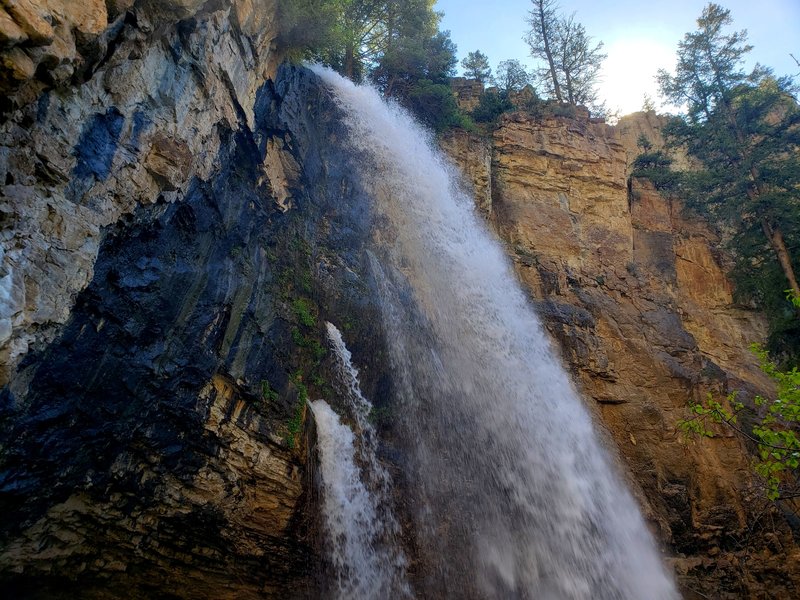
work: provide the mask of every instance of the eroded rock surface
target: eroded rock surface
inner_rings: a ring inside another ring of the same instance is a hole
[[[0,285],[4,299],[0,312],[0,383],[5,383],[19,360],[32,347],[41,347],[67,319],[76,294],[89,283],[104,229],[142,205],[183,198],[192,177],[210,178],[216,170],[224,131],[253,126],[253,109],[256,91],[276,68],[279,57],[273,43],[277,35],[274,0],[213,3],[205,10],[193,13],[208,3],[187,1],[180,3],[138,3],[133,7],[116,3],[116,21],[106,29],[104,1],[94,13],[90,3],[75,2],[38,4],[34,16],[46,11],[44,22],[74,22],[113,37],[104,55],[91,63],[91,77],[80,87],[48,85],[40,73],[30,82],[45,92],[18,110],[3,106],[5,122],[0,127],[0,182],[4,183],[0,200],[2,247]],[[35,4],[15,1],[4,6],[30,7]]]
[[[765,323],[759,315],[734,305],[718,240],[698,216],[686,213],[678,201],[663,197],[646,181],[627,178],[638,135],[644,133],[659,146],[658,124],[648,112],[623,120],[617,129],[584,118],[530,117],[520,113],[505,116],[492,138],[492,219],[566,361],[614,442],[637,489],[646,514],[673,563],[687,598],[795,597],[800,580],[798,548],[785,518],[769,507],[750,467],[749,450],[733,435],[687,442],[676,429],[679,420],[688,416],[687,403],[704,399],[709,392],[719,398],[737,388],[745,399],[771,390],[747,346],[765,338]],[[456,160],[462,160],[466,149],[451,151]],[[464,171],[474,174],[474,165],[466,160]]]
[[[113,37],[99,58],[76,46],[85,79],[48,80],[42,67],[10,91],[0,127],[0,172],[2,219],[0,338],[3,389],[0,408],[0,595],[21,598],[217,598],[316,597],[319,573],[307,463],[314,430],[303,427],[305,394],[320,395],[325,368],[323,318],[344,323],[346,311],[369,312],[358,256],[349,250],[368,229],[354,167],[329,139],[339,136],[333,105],[309,72],[287,69],[278,78],[274,0],[206,2],[101,2],[108,21],[97,18],[97,36]],[[55,29],[91,4],[51,2],[36,8]],[[352,335],[371,347],[352,342],[353,355],[379,355],[376,341],[353,326]],[[5,39],[6,48],[31,56],[36,45]],[[315,321],[298,320],[296,302],[301,298]],[[25,103],[24,89],[36,91],[35,102]],[[375,383],[365,369],[364,390]]]

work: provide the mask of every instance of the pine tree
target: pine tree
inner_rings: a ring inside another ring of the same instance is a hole
[[[527,18],[531,28],[524,39],[530,46],[532,56],[547,63],[547,67],[540,69],[538,73],[539,80],[558,102],[567,102],[574,105],[591,105],[597,102],[596,86],[602,62],[607,55],[602,52],[602,41],[595,44],[583,25],[576,21],[574,14],[560,17],[555,0],[533,0],[533,9]]]
[[[492,80],[492,72],[489,63],[488,57],[479,50],[468,53],[467,57],[462,60],[461,65],[464,70],[464,75],[469,78],[477,80],[484,84]]]
[[[752,49],[746,42],[746,31],[725,32],[731,21],[730,12],[713,3],[704,8],[695,32],[687,33],[678,50],[678,60],[675,76],[660,70],[659,79],[662,94],[674,104],[686,106],[686,114],[668,125],[664,132],[672,142],[683,144],[691,156],[698,158],[703,167],[689,178],[696,204],[734,231],[733,241],[744,268],[750,265],[751,277],[755,267],[767,268],[769,262],[779,265],[787,287],[800,296],[795,270],[800,254],[800,115],[791,80],[774,78],[768,69],[758,66],[748,74],[742,68],[743,57]]]

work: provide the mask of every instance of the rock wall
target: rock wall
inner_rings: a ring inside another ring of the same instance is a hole
[[[334,106],[310,73],[286,68],[278,77],[274,0],[183,2],[111,2],[98,38],[108,39],[98,58],[78,42],[70,64],[82,66],[81,74],[55,79],[46,60],[29,78],[8,82],[0,127],[0,200],[2,224],[0,443],[0,595],[12,598],[216,598],[317,597],[319,588],[311,473],[307,465],[314,429],[304,426],[306,395],[321,397],[329,360],[324,351],[324,319],[346,323],[347,310],[370,317],[370,300],[354,248],[367,233],[368,223],[355,163],[328,140],[341,136]],[[364,366],[362,384],[367,394],[377,385],[369,367],[385,354],[376,335],[359,331],[360,323],[350,324],[351,350]],[[65,32],[89,4],[52,2],[36,4],[46,22]],[[32,57],[52,42],[40,41],[1,42]],[[3,2],[15,24],[23,21],[10,7],[30,4]]]
[[[68,317],[76,294],[90,282],[104,229],[144,204],[181,199],[192,177],[208,179],[215,170],[224,131],[253,126],[253,108],[256,91],[277,67],[275,0],[210,3],[193,0],[171,3],[116,3],[109,14],[104,3],[67,2],[31,3],[21,0],[4,4],[8,13],[31,37],[35,23],[56,32],[13,45],[5,53],[18,51],[44,62],[29,78],[6,84],[4,91],[11,104],[3,107],[0,129],[0,180],[3,184],[0,211],[3,215],[0,284],[4,299],[0,312],[0,384],[8,381],[10,373],[29,348],[41,348]],[[67,44],[71,50],[57,65],[46,58],[50,48]],[[82,75],[59,78],[50,73],[61,68],[80,64]],[[84,45],[62,42],[69,37],[86,40]],[[90,24],[93,34],[81,37]]]
[[[649,182],[627,177],[639,132],[658,142],[654,115],[626,118],[617,129],[579,117],[535,117],[517,113],[505,116],[491,138],[492,222],[508,247],[522,281],[529,289],[562,355],[621,456],[653,528],[671,559],[687,598],[795,598],[800,580],[798,548],[785,518],[767,503],[749,465],[749,450],[732,434],[710,439],[687,441],[677,430],[678,420],[688,417],[688,402],[703,400],[709,392],[720,397],[737,388],[745,399],[772,390],[747,346],[765,338],[765,323],[759,314],[734,306],[719,241],[698,216],[686,213],[678,201],[661,196]],[[469,178],[476,179],[475,162],[464,163]],[[445,145],[458,162],[466,150],[454,150]]]
[[[450,156],[466,178],[465,182],[476,200],[477,207],[486,215],[490,217],[492,206],[492,159],[491,144],[484,136],[459,129],[453,129],[444,133],[439,141],[441,148]]]
[[[484,86],[479,80],[460,77],[455,77],[450,79],[450,85],[453,91],[454,96],[459,109],[466,113],[473,111],[479,104],[480,98],[484,91]]]
[[[308,454],[314,430],[302,429],[305,394],[336,396],[324,383],[331,370],[324,352],[324,319],[341,324],[362,373],[362,388],[368,397],[386,397],[385,341],[371,326],[378,312],[362,251],[370,217],[354,158],[337,152],[335,107],[307,72],[277,68],[275,0],[112,0],[101,2],[3,0],[0,6],[0,213],[0,384],[0,591],[4,596],[34,598],[210,598],[314,597],[321,591]],[[504,119],[489,143],[458,133],[447,144],[468,172],[548,326],[624,461],[647,515],[672,559],[688,597],[797,597],[799,555],[784,517],[764,507],[742,443],[732,436],[687,443],[675,431],[689,400],[737,388],[750,395],[768,386],[745,347],[765,334],[759,315],[733,307],[716,238],[705,226],[642,181],[627,181],[631,145],[643,123],[625,133],[582,118],[545,117],[534,120],[519,114]]]

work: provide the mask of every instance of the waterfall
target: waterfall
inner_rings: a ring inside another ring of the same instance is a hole
[[[337,367],[338,384],[355,424],[355,431],[345,424],[324,400],[317,400],[310,404],[316,423],[322,487],[323,521],[336,583],[336,595],[342,599],[375,599],[408,597],[411,592],[405,578],[406,558],[397,540],[399,527],[391,509],[389,477],[377,458],[375,431],[368,419],[373,406],[361,393],[357,370],[351,362],[351,356],[338,329],[330,323],[325,324]]]
[[[356,86],[329,70],[313,68],[331,89],[350,133],[343,149],[358,154],[363,165],[362,177],[372,197],[375,228],[369,259],[380,296],[384,332],[388,341],[394,386],[393,423],[402,444],[404,479],[418,553],[411,584],[422,597],[529,598],[540,600],[665,600],[679,597],[634,501],[599,442],[588,413],[555,354],[502,249],[473,208],[473,200],[460,190],[454,170],[433,146],[430,136],[398,106],[384,102],[372,88]]]

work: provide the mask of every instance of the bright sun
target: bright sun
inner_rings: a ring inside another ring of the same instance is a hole
[[[612,42],[605,47],[608,57],[604,62],[600,75],[599,94],[611,112],[618,110],[620,116],[641,110],[646,93],[653,101],[657,109],[660,108],[658,89],[655,79],[656,72],[660,67],[671,71],[674,67],[675,57],[675,48],[653,40],[641,39],[625,39]]]

